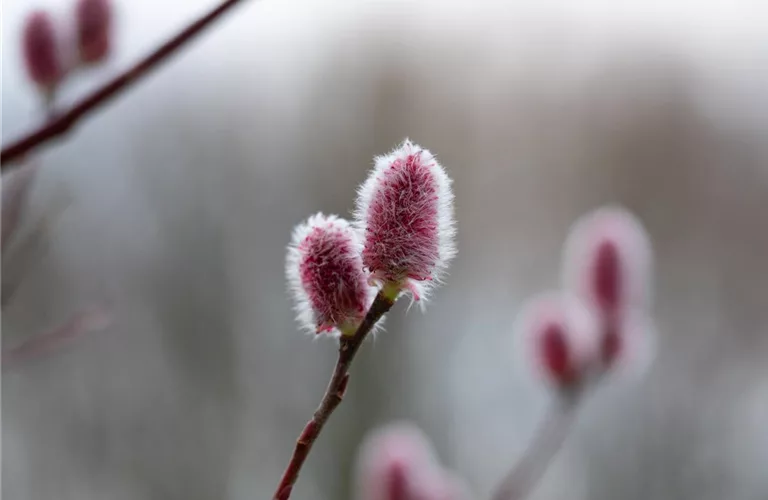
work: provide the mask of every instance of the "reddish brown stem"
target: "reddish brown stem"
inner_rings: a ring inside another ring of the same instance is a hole
[[[534,489],[545,473],[552,459],[557,453],[568,435],[579,400],[579,394],[572,394],[565,398],[559,400],[552,406],[537,430],[533,440],[515,466],[506,476],[493,495],[493,500],[521,500],[527,497]]]
[[[0,156],[0,163],[3,171],[12,167],[12,161],[48,141],[66,132],[80,120],[106,102],[128,88],[202,32],[216,20],[243,0],[226,0],[198,19],[140,61],[73,105],[70,109],[57,114],[36,129],[25,136],[3,147]]]
[[[274,495],[274,500],[288,500],[301,469],[313,445],[320,434],[329,417],[342,401],[347,386],[349,375],[348,371],[360,346],[377,321],[392,307],[394,301],[379,292],[362,323],[353,336],[342,336],[340,340],[338,359],[333,373],[323,398],[310,421],[305,426],[297,441],[292,455]]]

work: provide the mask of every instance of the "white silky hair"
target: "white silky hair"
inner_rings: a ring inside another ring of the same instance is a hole
[[[377,155],[374,159],[374,166],[367,178],[358,189],[354,216],[354,220],[361,240],[365,245],[366,231],[370,224],[369,208],[373,199],[379,191],[381,183],[384,179],[386,170],[397,160],[405,161],[411,154],[420,154],[419,161],[428,168],[435,186],[438,248],[438,256],[434,263],[430,280],[419,281],[411,280],[411,285],[417,292],[422,308],[433,288],[443,282],[448,272],[449,263],[457,253],[455,242],[456,231],[454,213],[454,197],[451,187],[451,179],[432,153],[406,138],[398,147],[384,155]],[[419,210],[424,207],[412,207],[413,210]]]
[[[3,495],[16,499],[254,498],[271,496],[295,441],[326,386],[337,353],[332,342],[312,342],[297,332],[285,286],[285,246],[294,223],[317,211],[348,214],[373,157],[408,136],[437,154],[454,181],[459,253],[425,315],[405,314],[400,304],[388,315],[388,330],[363,347],[352,371],[348,395],[313,449],[292,498],[348,499],[353,454],[368,429],[400,416],[413,420],[429,435],[443,464],[463,475],[477,498],[485,498],[530,439],[549,396],[514,373],[510,320],[527,297],[558,284],[558,258],[567,229],[579,216],[607,203],[623,204],[645,223],[655,250],[654,308],[659,342],[656,359],[642,380],[607,384],[586,403],[572,435],[533,498],[750,500],[767,498],[764,420],[768,317],[768,284],[763,271],[768,253],[764,216],[768,211],[767,5],[761,1],[440,1],[265,0],[246,2],[162,68],[35,155],[40,167],[23,225],[34,226],[63,191],[74,199],[46,231],[22,283],[2,316],[3,348],[12,347],[105,296],[110,301],[113,325],[3,375]],[[61,90],[62,107],[141,56],[212,4],[212,0],[118,2],[116,54],[107,66],[79,74]],[[39,122],[40,103],[26,82],[19,55],[18,30],[28,2],[3,2],[2,142],[6,143]],[[3,258],[3,274],[20,266]]]
[[[357,234],[348,221],[334,214],[327,215],[320,213],[316,213],[295,227],[292,234],[291,242],[288,246],[286,260],[286,278],[291,292],[293,296],[296,319],[301,329],[312,335],[317,334],[317,316],[311,304],[309,294],[302,282],[300,269],[303,256],[300,246],[315,228],[320,228],[339,231],[343,234],[353,255],[360,263],[360,272],[363,273],[362,260],[361,256],[362,246]],[[368,287],[369,296],[368,303],[372,302],[375,291],[375,287]],[[337,337],[340,333],[336,327],[332,333]]]
[[[607,240],[615,243],[619,256],[619,293],[624,303],[619,306],[625,309],[638,308],[645,312],[650,312],[654,279],[652,244],[641,222],[632,214],[622,207],[605,206],[584,215],[578,219],[569,230],[563,250],[562,265],[562,287],[567,290],[590,299],[590,267],[598,245]]]

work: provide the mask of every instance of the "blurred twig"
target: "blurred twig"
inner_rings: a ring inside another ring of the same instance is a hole
[[[550,408],[544,419],[540,424],[532,441],[512,470],[507,474],[493,495],[493,500],[521,500],[527,497],[534,489],[547,470],[553,458],[561,448],[570,430],[580,398],[578,394],[566,398],[558,399]]]
[[[225,0],[212,10],[195,21],[143,59],[85,97],[70,108],[59,113],[25,136],[2,147],[0,158],[0,168],[4,171],[13,167],[11,162],[41,145],[66,132],[81,119],[136,82],[202,32],[227,11],[243,0]]]
[[[3,234],[2,249],[3,270],[0,291],[0,307],[5,308],[10,302],[32,266],[35,259],[39,258],[44,237],[71,202],[70,196],[58,199],[47,208],[42,220],[35,224],[27,234],[19,234],[24,213],[26,200],[32,187],[33,176],[39,167],[30,162],[17,171],[3,179],[3,186],[9,188],[3,193],[2,208],[2,230]],[[24,193],[15,193],[16,190],[24,190]]]
[[[2,351],[2,367],[3,371],[15,368],[18,364],[55,350],[62,345],[83,334],[106,327],[111,321],[106,309],[102,307],[96,307],[78,312],[67,321],[49,331],[35,336],[23,342],[18,346]]]
[[[2,178],[2,209],[1,220],[2,224],[0,240],[0,246],[4,252],[6,251],[12,236],[20,223],[21,215],[31,191],[31,187],[38,171],[38,163],[33,161],[21,166],[14,175],[9,176]]]
[[[70,200],[64,199],[49,207],[42,219],[26,234],[20,235],[20,228],[28,212],[28,200],[39,166],[37,161],[32,160],[25,163],[16,171],[2,177],[2,242],[1,240],[3,266],[2,285],[0,289],[0,307],[3,311],[8,306],[30,269],[40,244],[56,218],[64,211]],[[90,331],[103,328],[110,321],[106,307],[98,306],[81,310],[66,321],[46,332],[36,335],[9,349],[2,349],[2,371],[12,369],[20,363],[56,349],[70,340]],[[46,109],[50,111],[50,106],[46,105]]]

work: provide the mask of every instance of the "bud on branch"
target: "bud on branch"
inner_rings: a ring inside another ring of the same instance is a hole
[[[30,13],[25,22],[22,37],[23,57],[29,79],[47,96],[53,94],[65,75],[66,68],[62,60],[60,41],[61,35],[57,32],[59,28],[50,14],[41,10]]]
[[[80,61],[85,64],[93,64],[103,61],[110,53],[112,42],[112,6],[109,0],[78,0],[75,10],[78,52]]]
[[[288,249],[286,271],[295,299],[299,322],[307,331],[334,333],[353,334],[362,320],[375,295],[375,289],[368,285],[360,254],[361,248],[357,235],[348,222],[333,215],[328,216],[318,213],[294,229],[293,240]]]
[[[315,215],[296,228],[288,252],[286,268],[289,283],[295,298],[299,321],[306,330],[333,333],[339,338],[339,353],[335,369],[320,405],[298,438],[292,455],[274,495],[274,500],[288,500],[303,464],[331,414],[342,401],[348,382],[350,366],[361,344],[377,323],[392,306],[403,289],[410,291],[418,299],[428,287],[415,284],[427,280],[432,287],[442,277],[448,262],[455,254],[453,212],[453,196],[450,190],[450,180],[431,154],[406,140],[400,148],[388,156],[377,158],[375,168],[359,192],[356,215],[357,235],[346,221],[335,216]],[[372,284],[381,287],[372,302]],[[428,497],[420,500],[445,500],[451,497]]]
[[[572,226],[565,245],[563,260],[563,290],[534,298],[525,304],[516,325],[517,335],[523,339],[527,357],[537,372],[555,388],[555,403],[541,425],[533,441],[496,490],[493,500],[522,500],[532,491],[566,438],[572,421],[585,392],[615,368],[619,362],[637,369],[642,354],[649,355],[650,336],[651,252],[650,239],[639,221],[622,208],[604,207],[582,217]]]
[[[417,427],[408,423],[395,423],[373,432],[363,443],[359,451],[356,479],[356,500],[461,500],[465,494],[463,486],[456,477],[441,467],[427,438]]]
[[[359,190],[355,215],[355,219],[363,240],[363,263],[370,272],[372,280],[395,292],[405,288],[417,300],[424,298],[430,289],[443,278],[449,262],[457,254],[454,242],[455,230],[451,182],[441,165],[429,151],[405,140],[400,147],[389,154],[375,158],[374,169]]]

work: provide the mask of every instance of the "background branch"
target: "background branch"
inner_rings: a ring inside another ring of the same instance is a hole
[[[3,145],[0,157],[0,166],[3,172],[12,167],[12,161],[19,158],[39,146],[65,133],[84,117],[132,85],[202,32],[225,13],[243,0],[225,0],[206,14],[199,18],[136,64],[103,85],[76,103],[69,109],[57,114],[25,136],[7,145]]]
[[[545,473],[552,459],[561,448],[570,430],[580,398],[577,393],[568,397],[560,398],[552,405],[544,419],[540,424],[532,441],[518,462],[504,479],[493,495],[493,500],[521,500],[527,497],[533,490]]]
[[[86,333],[104,328],[112,321],[105,307],[99,306],[85,309],[77,313],[62,324],[49,331],[36,335],[17,346],[3,351],[2,356],[2,372],[16,368],[19,364],[53,351]]]
[[[12,175],[3,179],[2,186],[2,198],[1,203],[2,209],[0,219],[1,224],[0,233],[0,248],[3,252],[3,259],[7,256],[6,252],[13,236],[21,223],[22,215],[25,211],[26,206],[39,166],[37,162],[28,162],[19,169]]]

